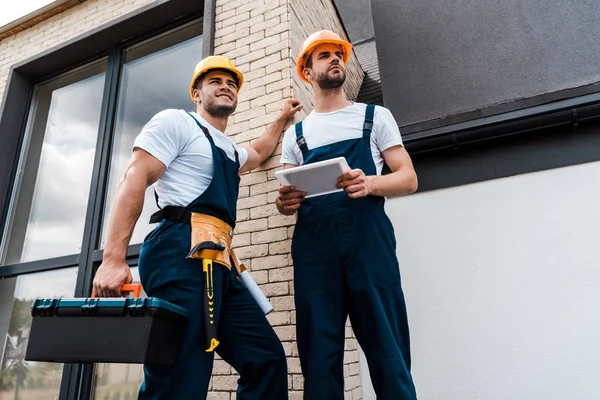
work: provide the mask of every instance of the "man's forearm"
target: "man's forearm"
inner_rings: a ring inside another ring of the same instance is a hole
[[[275,150],[281,134],[288,119],[280,116],[272,123],[268,127],[266,132],[250,146],[256,151],[259,156],[259,160],[258,165],[259,165],[266,161]]]
[[[416,191],[418,186],[418,182],[416,174],[410,169],[404,171],[401,169],[388,175],[376,176],[368,176],[369,182],[370,194],[372,195],[384,197],[396,197],[412,193]]]
[[[106,244],[104,252],[104,258],[125,259],[128,247],[134,228],[143,208],[146,186],[143,181],[126,174],[125,178],[118,185],[109,220],[109,227]]]

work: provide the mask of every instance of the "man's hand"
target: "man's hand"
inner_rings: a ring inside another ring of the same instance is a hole
[[[300,102],[296,98],[285,99],[279,117],[279,118],[285,121],[282,131],[285,131],[291,125],[292,119],[296,113],[296,112],[300,111],[303,107]]]
[[[364,197],[370,194],[372,190],[371,183],[371,177],[366,176],[361,169],[354,169],[342,175],[338,179],[338,183],[335,187],[343,189],[348,193],[349,198],[357,198]]]
[[[279,190],[278,196],[276,200],[276,204],[278,209],[281,214],[288,215],[292,215],[299,209],[301,202],[305,200],[306,193],[302,191],[296,190],[296,188],[292,186],[281,186]]]
[[[122,297],[121,290],[120,291],[122,285],[131,283],[133,280],[130,269],[125,261],[113,261],[109,259],[105,259],[97,270],[93,283],[93,293],[98,297]]]

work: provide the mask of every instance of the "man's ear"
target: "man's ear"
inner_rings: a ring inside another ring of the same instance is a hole
[[[303,73],[306,79],[310,80],[312,73],[312,69],[310,68],[305,67],[303,70]]]
[[[194,100],[197,104],[200,103],[201,103],[202,98],[200,89],[197,88],[193,90],[193,96]]]

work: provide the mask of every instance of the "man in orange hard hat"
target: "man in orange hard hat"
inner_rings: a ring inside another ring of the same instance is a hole
[[[383,107],[351,102],[346,97],[343,87],[352,45],[331,31],[321,31],[313,34],[305,41],[297,60],[297,73],[302,80],[313,87],[315,109],[301,122],[285,131],[281,160],[285,169],[344,156],[351,170],[339,177],[338,188],[344,190],[305,199],[305,193],[290,186],[281,186],[276,203],[281,214],[288,215],[299,213],[292,241],[298,350],[304,377],[304,398],[311,400],[344,400],[343,356],[346,320],[349,315],[356,336],[367,357],[372,382],[378,399],[415,400],[416,394],[410,371],[409,333],[405,303],[401,286],[394,231],[384,209],[385,197],[406,195],[417,190],[417,178],[410,157],[404,148],[398,126],[389,110]],[[390,174],[382,175],[384,162],[391,170]]]
[[[159,298],[186,308],[190,316],[175,366],[145,366],[145,379],[139,394],[140,399],[182,400],[205,399],[213,366],[214,350],[239,373],[238,400],[284,400],[288,398],[286,359],[282,345],[258,304],[239,278],[243,269],[231,248],[232,234],[236,221],[236,207],[240,179],[239,174],[256,168],[271,155],[286,124],[301,107],[298,101],[292,99],[285,101],[281,113],[262,136],[248,147],[240,147],[224,133],[230,116],[236,109],[239,91],[243,83],[243,74],[226,57],[212,56],[199,62],[193,73],[190,86],[190,95],[196,106],[196,112],[170,109],[158,113],[144,127],[135,141],[133,153],[124,177],[120,182],[113,204],[103,261],[94,280],[94,292],[101,297],[120,296],[120,286],[133,280],[126,261],[127,247],[135,224],[141,213],[146,187],[154,185],[159,211],[152,216],[150,223],[160,223],[143,241],[139,258],[139,271],[143,287],[149,296]]]

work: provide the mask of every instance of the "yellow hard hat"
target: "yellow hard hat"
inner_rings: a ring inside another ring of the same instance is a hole
[[[307,59],[316,47],[322,44],[332,44],[340,46],[343,52],[343,58],[344,64],[347,64],[352,48],[352,44],[344,40],[337,34],[328,30],[321,30],[310,35],[304,42],[301,50],[298,56],[296,64],[297,68],[297,72],[300,78],[307,83],[309,82],[304,75],[303,70],[305,67]]]
[[[217,69],[220,70],[224,70],[232,72],[237,78],[237,91],[239,91],[243,83],[243,75],[234,65],[229,59],[223,56],[215,55],[217,56],[209,56],[200,61],[195,67],[194,70],[190,85],[190,96],[194,102],[193,93],[194,85],[199,77],[211,70]]]

